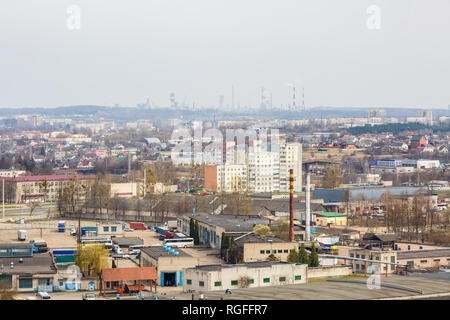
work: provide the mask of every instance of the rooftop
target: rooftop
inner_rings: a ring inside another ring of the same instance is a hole
[[[157,276],[156,271],[154,267],[134,267],[132,268],[108,268],[102,270],[102,276],[103,280],[107,282],[114,281],[122,281],[145,280],[156,280]]]
[[[410,259],[423,258],[444,257],[450,257],[450,249],[434,249],[430,250],[421,250],[401,251],[397,251],[397,258],[398,260],[403,259]]]
[[[224,228],[228,232],[248,232],[253,231],[253,227],[257,224],[268,225],[270,220],[264,217],[257,216],[243,215],[211,215],[205,216],[197,215],[193,217],[200,222],[213,226],[218,226]]]
[[[316,215],[318,216],[322,216],[330,218],[339,217],[346,217],[346,215],[341,213],[335,212],[317,212]]]
[[[155,259],[162,257],[182,258],[185,257],[191,258],[192,256],[188,254],[182,250],[177,248],[178,249],[174,249],[179,252],[178,256],[174,256],[176,255],[170,253],[161,246],[152,246],[148,247],[145,247],[141,248],[141,254],[142,252]]]
[[[5,178],[5,180],[19,182],[31,182],[44,181],[44,180],[48,181],[52,181],[69,180],[75,177],[79,179],[83,179],[87,178],[81,175],[34,175],[32,176],[20,176],[9,178]]]
[[[56,273],[56,267],[54,266],[52,258],[49,253],[41,253],[39,254],[34,254],[33,257],[26,257],[18,258],[20,257],[8,258],[0,258],[0,273],[5,274],[27,274],[31,275],[36,274],[47,274]],[[13,263],[13,269],[9,268],[12,261]],[[19,263],[19,259],[22,259],[23,262]],[[3,264],[3,270],[1,267]]]

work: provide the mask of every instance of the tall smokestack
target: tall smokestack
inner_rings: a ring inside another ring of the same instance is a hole
[[[305,221],[306,229],[306,241],[310,241],[310,226],[311,222],[310,209],[310,174],[308,171],[306,178],[306,223]]]
[[[290,179],[289,177],[290,185],[289,189],[290,191],[290,222],[289,237],[289,241],[293,241],[294,239],[294,223],[293,219],[294,215],[294,205],[293,201],[294,191],[294,176],[293,169],[290,169],[289,172]]]

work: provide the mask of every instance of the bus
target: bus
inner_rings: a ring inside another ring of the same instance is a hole
[[[82,244],[99,244],[103,245],[107,248],[112,248],[113,244],[111,239],[99,237],[85,237],[87,238],[82,238],[81,241]]]
[[[193,247],[194,245],[194,240],[195,239],[186,237],[184,238],[176,238],[168,239],[164,240],[164,244],[168,246],[175,247],[182,247],[184,248],[189,247]]]

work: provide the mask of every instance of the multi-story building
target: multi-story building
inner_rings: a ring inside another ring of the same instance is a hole
[[[5,180],[9,185],[12,194],[8,197],[10,203],[18,203],[34,201],[56,201],[58,198],[58,194],[60,189],[71,186],[75,180],[82,185],[86,185],[90,179],[89,177],[78,175],[42,175],[38,176],[21,176],[10,178],[5,178]],[[82,197],[81,192],[79,197]]]
[[[227,161],[222,165],[205,166],[205,188],[212,191],[219,192],[233,192],[246,191],[259,193],[262,192],[289,192],[289,170],[294,169],[294,192],[302,192],[302,145],[298,143],[287,143],[279,145],[279,150],[271,150],[260,144],[256,144],[251,146],[246,150],[229,151],[231,147],[225,151]],[[233,162],[228,158],[232,156]]]
[[[397,263],[397,252],[393,250],[384,251],[378,250],[374,250],[362,249],[358,248],[353,250],[349,250],[350,257],[359,258],[359,259],[376,260],[386,262]],[[353,271],[357,273],[372,273],[368,267],[371,266],[378,266],[379,272],[383,274],[390,273],[394,273],[396,269],[396,266],[392,264],[388,264],[355,260],[350,263],[352,263],[353,267]]]

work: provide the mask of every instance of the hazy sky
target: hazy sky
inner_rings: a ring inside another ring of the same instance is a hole
[[[274,105],[291,103],[292,89],[287,85],[295,80],[304,85],[306,106],[374,106],[446,108],[450,103],[450,0],[414,0],[209,0],[16,0],[0,2],[0,107],[39,107],[86,104],[132,106],[145,102],[148,96],[156,105],[169,105],[169,92],[174,92],[178,101],[207,106],[219,104],[219,95],[224,95],[224,104],[231,104],[231,84],[235,85],[235,101],[244,105],[259,106],[262,85],[272,93]],[[366,11],[371,4],[381,8],[381,29],[371,30],[365,25],[370,15]],[[80,7],[80,30],[70,30],[67,25],[69,5]]]

